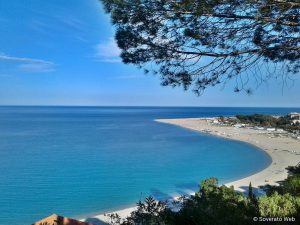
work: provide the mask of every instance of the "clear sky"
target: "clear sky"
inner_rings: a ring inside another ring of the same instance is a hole
[[[49,0],[45,1],[37,0],[0,0],[0,105],[129,105],[146,106],[150,105],[165,106],[294,106],[300,107],[300,75],[295,76],[295,81],[293,87],[285,87],[282,92],[282,84],[280,80],[273,80],[262,86],[250,96],[243,93],[238,94],[233,92],[233,85],[229,84],[224,89],[220,86],[207,90],[201,98],[196,96],[190,91],[184,92],[181,88],[161,87],[159,78],[151,75],[144,75],[142,71],[131,65],[124,65],[118,56],[119,52],[113,39],[114,30],[110,23],[108,15],[104,14],[101,4],[96,0]]]

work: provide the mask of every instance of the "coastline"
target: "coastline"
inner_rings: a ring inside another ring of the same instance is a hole
[[[276,185],[276,182],[285,179],[287,175],[286,167],[297,165],[300,161],[300,141],[287,136],[283,133],[264,131],[245,128],[238,128],[211,123],[214,118],[188,118],[186,119],[165,119],[155,120],[158,122],[175,125],[196,131],[206,133],[228,139],[245,142],[254,145],[268,154],[272,158],[272,163],[266,168],[259,172],[244,178],[225,184],[227,186],[233,185],[236,190],[240,191],[244,191],[243,187],[248,186],[251,181],[253,187],[256,187],[267,184]]]
[[[276,182],[285,179],[287,175],[286,166],[294,166],[300,162],[300,140],[297,140],[285,135],[285,133],[270,132],[245,128],[238,128],[211,123],[214,118],[185,118],[183,119],[158,119],[154,121],[158,122],[183,127],[197,132],[201,132],[232,140],[245,142],[255,146],[268,154],[272,160],[271,164],[266,168],[252,175],[235,181],[223,184],[227,186],[234,186],[235,190],[244,192],[246,187],[247,187],[251,181],[252,187],[257,188],[262,185],[268,184],[272,185],[276,185]],[[130,215],[130,213],[136,209],[136,207],[127,208],[107,213],[117,213],[121,218],[125,218]],[[90,217],[100,222],[94,224],[104,224],[108,222],[108,218],[104,213]],[[81,221],[85,221],[88,219],[84,219]]]

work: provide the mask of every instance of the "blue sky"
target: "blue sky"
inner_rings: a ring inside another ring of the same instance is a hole
[[[195,96],[191,91],[184,92],[181,88],[161,87],[159,78],[151,75],[144,75],[142,71],[131,65],[124,65],[118,56],[119,52],[113,39],[114,33],[108,15],[104,14],[101,4],[96,0],[72,0],[68,1],[54,0],[43,1],[37,0],[20,0],[8,1],[0,0],[0,105],[131,105],[184,106],[300,106],[299,75],[295,76],[295,81],[293,87],[285,87],[282,92],[282,84],[280,80],[272,80],[263,85],[250,96],[243,93],[237,94],[233,92],[233,84],[229,84],[225,88],[217,87],[209,89],[200,97]]]

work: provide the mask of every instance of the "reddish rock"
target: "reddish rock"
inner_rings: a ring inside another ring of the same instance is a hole
[[[72,219],[65,217],[54,214],[37,222],[33,223],[33,225],[94,225],[89,223],[79,221],[74,219]]]

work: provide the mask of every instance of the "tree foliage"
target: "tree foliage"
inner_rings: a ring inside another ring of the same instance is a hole
[[[279,185],[274,186],[270,185],[266,185],[262,187],[266,192],[266,196],[261,197],[259,200],[259,206],[260,214],[263,216],[277,217],[292,216],[296,218],[296,221],[300,220],[300,164],[294,166],[290,166],[287,168],[288,172],[288,177],[284,180],[279,182]]]
[[[239,192],[235,191],[233,187],[219,186],[217,178],[210,178],[201,182],[199,191],[192,196],[186,197],[182,197],[171,206],[165,202],[157,201],[151,197],[146,198],[143,202],[140,201],[137,205],[137,210],[131,213],[129,217],[124,220],[112,223],[115,225],[196,225],[250,225],[259,224],[252,218],[268,217],[277,217],[281,218],[286,217],[294,218],[296,222],[300,220],[300,166],[300,165],[288,167],[289,175],[284,181],[280,182],[278,186],[263,186],[266,191],[266,195],[257,197],[254,193],[251,183],[249,185],[248,196]],[[283,221],[275,224],[290,224],[289,221]],[[174,206],[179,206],[179,210],[174,210]],[[120,219],[115,214],[113,218]]]
[[[245,90],[250,93],[248,82],[250,78],[255,79],[259,83],[272,76],[280,76],[287,79],[292,75],[299,72],[300,64],[299,59],[300,55],[299,36],[300,21],[299,23],[300,5],[299,0],[240,0],[236,1],[230,0],[162,0],[158,1],[152,0],[100,0],[103,4],[107,13],[110,13],[113,24],[116,28],[116,38],[118,45],[122,51],[121,56],[124,63],[131,63],[145,68],[146,74],[150,71],[161,74],[163,85],[182,86],[186,89],[192,86],[196,94],[201,94],[207,87],[226,82],[231,79],[236,79],[237,84],[235,91]]]
[[[266,185],[262,187],[266,192],[267,195],[269,196],[275,193],[276,192],[282,194],[291,194],[291,195],[300,197],[300,163],[296,166],[290,166],[287,168],[289,176],[288,174],[288,176],[285,180],[277,182],[280,184],[278,185]]]
[[[293,197],[293,196],[289,194],[285,194],[281,195],[276,192],[275,192],[270,196],[264,196],[259,199],[259,203],[261,216],[266,217],[278,217],[297,216],[297,212],[299,212],[300,206],[300,198],[298,197]]]
[[[219,186],[216,178],[211,178],[201,182],[201,189],[195,195],[188,198],[182,198],[176,205],[180,204],[180,210],[177,212],[172,210],[172,208],[163,203],[155,201],[152,197],[146,198],[144,202],[137,203],[138,209],[131,214],[126,220],[121,223],[121,225],[183,225],[181,224],[190,225],[229,225],[252,224],[252,218],[257,215],[258,211],[255,204],[253,204],[251,200],[242,194],[234,191],[233,187]]]
[[[182,208],[179,212],[175,214],[174,219],[170,224],[174,224],[178,225],[183,224],[195,224],[208,225],[212,224],[219,225],[227,225],[252,224],[252,218],[257,215],[257,210],[255,205],[250,198],[248,198],[242,194],[235,191],[233,187],[219,186],[216,178],[211,178],[204,181],[200,183],[200,191],[195,194],[195,196],[185,200],[183,203]]]
[[[288,173],[290,176],[296,175],[300,175],[300,162],[299,164],[295,166],[291,166],[287,167]]]
[[[141,202],[141,201],[137,203],[137,210],[131,213],[131,216],[126,219],[122,224],[123,225],[136,225],[140,224],[147,225],[167,225],[166,221],[167,211],[168,213],[169,209],[167,209],[166,204],[160,201],[156,201],[155,199],[150,196],[146,198],[144,202]]]
[[[294,124],[293,125],[292,119],[291,119],[287,116],[274,117],[274,116],[258,114],[255,114],[251,115],[236,115],[237,119],[239,119],[240,122],[250,124],[257,126],[270,127],[276,128],[280,128],[289,131],[293,131],[300,130],[300,125]]]

